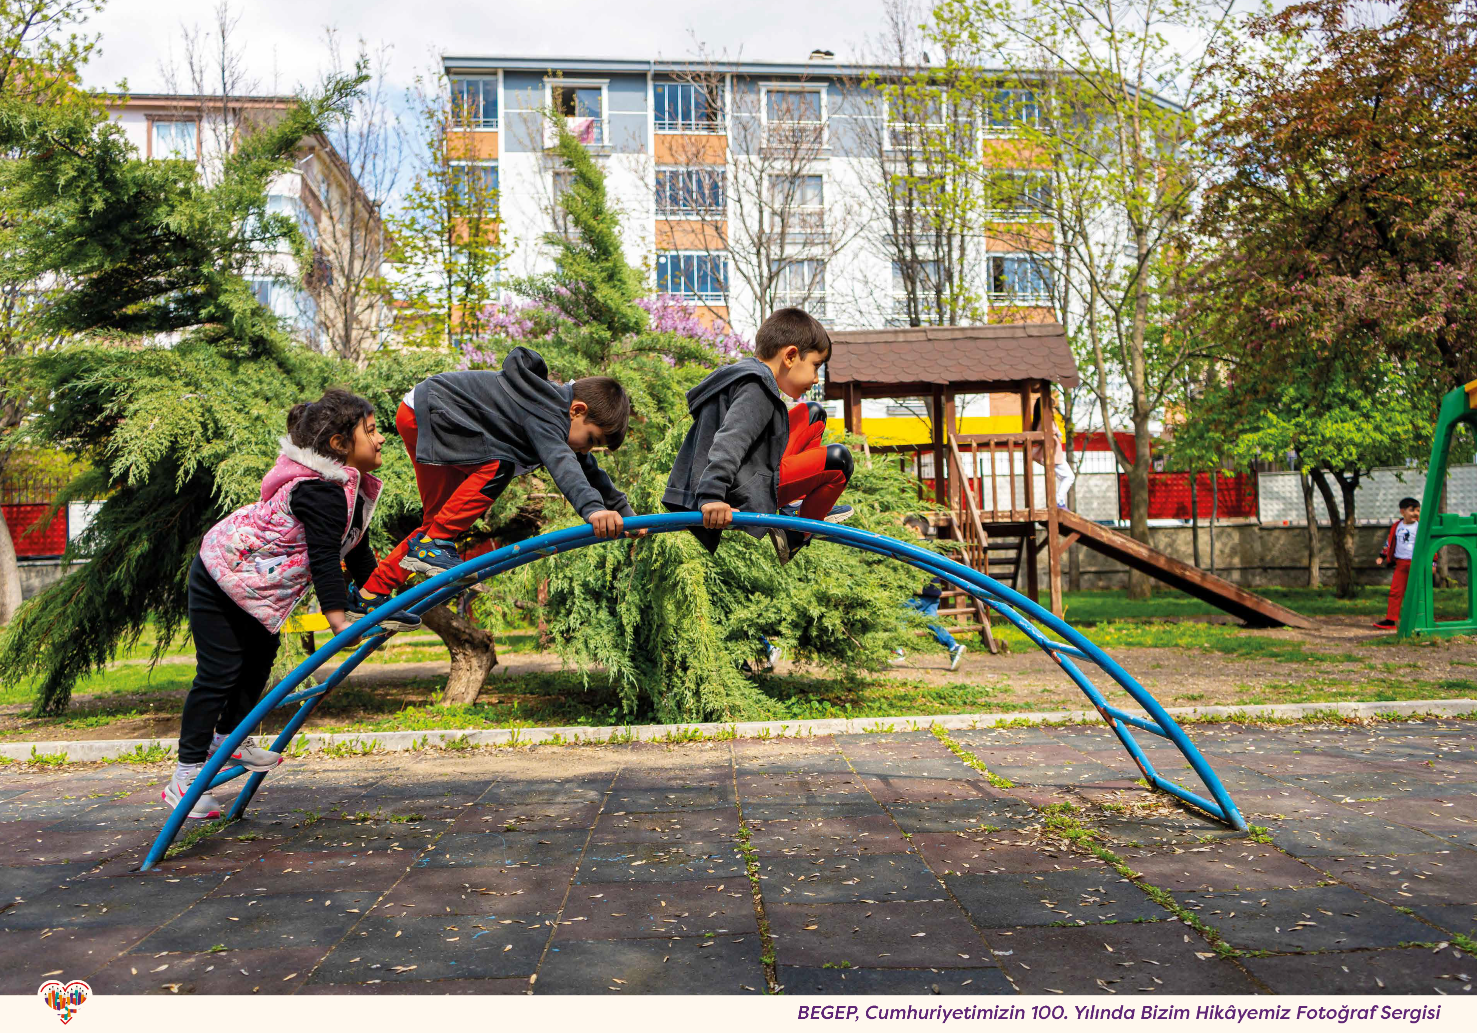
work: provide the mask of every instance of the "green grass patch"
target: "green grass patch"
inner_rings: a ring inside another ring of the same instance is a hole
[[[1129,600],[1126,590],[1104,590],[1065,593],[1066,619],[1075,624],[1130,619],[1158,619],[1218,615],[1224,612],[1211,605],[1177,590],[1155,584],[1150,600]],[[1338,599],[1332,589],[1280,588],[1252,589],[1256,594],[1308,616],[1359,615],[1382,613],[1388,591],[1385,585],[1362,586],[1352,599]],[[1440,619],[1460,618],[1466,615],[1466,590],[1462,588],[1435,589],[1436,616]]]

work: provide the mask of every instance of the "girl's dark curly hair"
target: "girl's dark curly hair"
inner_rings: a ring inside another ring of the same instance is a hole
[[[335,435],[343,435],[346,440],[352,441],[356,427],[367,417],[374,415],[375,411],[369,401],[344,389],[330,388],[316,402],[296,404],[287,415],[288,435],[293,444],[341,462],[347,457],[347,451],[336,451],[330,443]]]

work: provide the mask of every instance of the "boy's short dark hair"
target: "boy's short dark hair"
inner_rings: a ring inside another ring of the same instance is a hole
[[[1419,500],[1408,496],[1401,499],[1398,505],[1399,509],[1416,508],[1420,506]]]
[[[832,347],[828,332],[812,315],[797,307],[787,307],[774,311],[763,323],[755,336],[755,356],[762,360],[772,359],[785,348],[792,345],[797,347],[801,356],[814,352],[823,352],[826,360],[830,359]]]
[[[605,447],[611,450],[619,449],[627,433],[631,409],[630,399],[621,384],[613,378],[605,376],[594,376],[575,380],[573,384],[573,399],[583,402],[587,408],[587,419],[602,431],[605,437]]]

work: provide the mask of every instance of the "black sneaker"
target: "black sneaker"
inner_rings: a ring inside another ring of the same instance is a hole
[[[1397,628],[1397,622],[1386,618],[1373,622],[1372,627],[1382,630],[1393,630]]]
[[[840,523],[848,521],[854,513],[853,507],[848,505],[835,505],[826,516],[822,518],[825,522]],[[780,506],[778,510],[779,515],[798,517],[800,506],[797,502]]]
[[[348,602],[345,609],[346,618],[355,623],[386,602],[389,597],[366,593],[357,588],[351,588]],[[421,618],[404,610],[397,610],[378,622],[377,626],[385,630],[396,632],[415,630],[422,626]]]
[[[401,567],[413,572],[434,576],[456,567],[463,562],[456,549],[455,543],[447,540],[434,539],[429,536],[421,536],[413,540],[406,555],[401,561]]]

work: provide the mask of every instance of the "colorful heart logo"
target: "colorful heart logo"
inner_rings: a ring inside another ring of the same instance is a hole
[[[37,992],[46,1005],[55,1011],[63,1024],[68,1023],[80,1007],[93,994],[89,984],[78,979],[64,984],[56,980],[50,980],[41,985]]]

